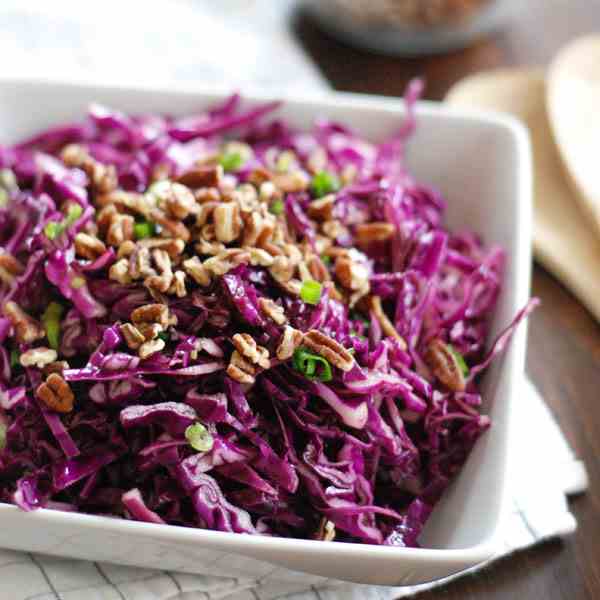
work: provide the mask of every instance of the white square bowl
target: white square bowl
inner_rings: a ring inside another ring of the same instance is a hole
[[[0,547],[154,568],[252,579],[298,581],[311,585],[334,579],[382,585],[410,585],[434,580],[479,564],[492,556],[507,500],[507,462],[510,418],[523,375],[526,331],[522,325],[517,332],[507,353],[486,372],[484,384],[484,408],[492,419],[492,427],[477,444],[466,465],[435,510],[422,538],[424,548],[414,549],[240,535],[48,510],[25,513],[11,505],[0,504]],[[503,290],[493,319],[492,335],[496,335],[526,302],[529,295],[531,254],[531,169],[529,143],[524,128],[514,119],[485,113],[461,112],[425,101],[417,107],[418,127],[409,149],[409,164],[419,180],[436,185],[448,200],[447,223],[452,228],[467,228],[480,232],[487,244],[498,243],[507,250],[508,262]],[[10,143],[49,125],[82,117],[90,101],[98,102],[129,112],[159,111],[177,114],[190,113],[227,95],[227,91],[189,89],[163,90],[20,80],[0,81],[0,143]],[[309,98],[286,98],[279,114],[297,126],[307,126],[315,117],[325,115],[348,124],[371,139],[382,139],[398,126],[406,112],[403,102],[394,99],[335,93]],[[248,104],[273,99],[258,92],[245,95]]]

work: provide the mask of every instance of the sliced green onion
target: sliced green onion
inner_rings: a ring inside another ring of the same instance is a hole
[[[134,232],[135,238],[139,240],[141,239],[148,238],[154,236],[155,232],[155,227],[153,223],[147,221],[143,221],[134,224]]]
[[[275,215],[278,216],[282,214],[284,210],[284,204],[283,200],[279,198],[280,199],[276,199],[270,204],[269,208],[269,212],[270,212]]]
[[[311,380],[319,380],[323,382],[328,382],[333,378],[331,366],[327,360],[318,354],[313,354],[304,347],[300,347],[294,352],[293,359],[293,365],[295,369]]]
[[[63,232],[64,228],[63,224],[55,221],[51,221],[46,224],[44,228],[44,232],[46,236],[50,240],[54,240]]]
[[[212,449],[214,442],[213,437],[206,427],[201,422],[196,422],[185,429],[185,437],[191,446],[196,450],[200,452],[207,452]]]
[[[275,166],[277,171],[281,173],[285,173],[289,170],[293,163],[295,159],[295,153],[288,151],[283,151],[278,157]]]
[[[321,297],[322,291],[322,284],[316,281],[312,280],[307,280],[302,283],[302,286],[300,292],[300,296],[303,301],[309,304],[316,305],[319,301]]]
[[[464,358],[461,353],[456,350],[451,344],[447,344],[448,349],[454,357],[464,377],[467,377],[469,374],[469,368]]]
[[[322,255],[321,257],[321,261],[322,261],[324,265],[328,266],[330,265],[332,261],[330,256],[328,255]]]
[[[162,340],[166,343],[170,341],[170,336],[168,332],[164,331],[159,333],[158,334],[158,338]]]
[[[240,152],[227,152],[220,156],[219,162],[225,171],[236,171],[240,169],[244,164],[244,160]]]
[[[3,450],[6,445],[6,438],[7,426],[5,422],[1,421],[0,422],[0,450]]]
[[[20,355],[18,350],[16,349],[12,349],[10,355],[10,364],[11,368],[15,368],[16,366],[20,365]]]
[[[314,175],[311,184],[311,189],[315,197],[320,198],[330,193],[338,191],[340,187],[339,179],[333,174],[326,171],[321,171]]]
[[[82,215],[83,211],[82,207],[78,204],[71,204],[68,209],[66,218],[64,222],[64,226],[67,227],[74,223],[78,218]]]
[[[60,341],[60,320],[64,310],[64,307],[60,304],[56,302],[51,302],[46,309],[42,316],[42,322],[46,331],[46,336],[52,349],[58,350]]]

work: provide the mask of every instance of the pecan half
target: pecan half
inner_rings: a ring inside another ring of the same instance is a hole
[[[383,309],[380,297],[375,295],[370,297],[369,306],[373,314],[379,323],[384,334],[397,340],[400,344],[402,350],[406,350],[407,346],[405,341],[392,323]]]
[[[371,243],[384,241],[390,239],[394,234],[396,230],[393,224],[385,222],[371,222],[373,223],[360,224],[356,226],[355,231],[356,239],[359,245],[367,245]]]
[[[286,324],[287,320],[283,307],[277,304],[276,302],[269,298],[264,297],[260,297],[258,301],[259,308],[262,313],[273,321],[278,325]]]
[[[58,373],[51,373],[44,383],[40,384],[36,390],[36,396],[49,408],[57,412],[66,413],[73,411],[74,401],[74,395],[68,383]]]
[[[267,349],[257,344],[255,340],[248,334],[243,333],[238,333],[233,336],[232,341],[239,354],[252,363],[266,369],[270,367],[269,353]]]
[[[30,349],[23,353],[19,358],[20,364],[24,367],[35,367],[42,369],[47,365],[57,360],[57,354],[56,350],[41,346],[39,347]]]
[[[293,356],[294,352],[301,344],[304,336],[302,332],[288,325],[285,328],[277,348],[276,351],[276,355],[279,360],[287,360]]]
[[[23,311],[18,304],[13,301],[8,301],[4,303],[3,310],[4,314],[10,321],[14,329],[16,338],[19,343],[31,343],[39,339],[44,338],[46,334],[42,325],[35,319]]]
[[[438,338],[431,341],[428,345],[424,357],[425,361],[435,376],[448,388],[453,391],[458,392],[464,391],[466,385],[463,373],[455,355],[453,354],[448,345]]]
[[[101,240],[94,236],[79,231],[75,237],[74,242],[76,254],[82,257],[92,261],[96,259],[106,251],[106,246]]]
[[[312,329],[304,335],[302,344],[324,357],[333,365],[346,372],[350,371],[354,365],[354,358],[344,347],[335,340],[317,330]]]

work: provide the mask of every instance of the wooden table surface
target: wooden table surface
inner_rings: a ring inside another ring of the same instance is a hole
[[[586,462],[590,479],[590,489],[586,494],[572,500],[571,506],[580,527],[571,539],[550,542],[506,559],[477,575],[463,578],[438,591],[422,594],[422,600],[442,598],[446,600],[504,600],[516,598],[554,600],[600,600],[600,326],[560,283],[540,267],[535,266],[532,292],[544,302],[530,321],[527,371],[542,392],[575,450]],[[466,50],[446,55],[417,59],[389,58],[357,50],[336,41],[322,32],[306,17],[299,15],[294,26],[305,48],[334,87],[339,90],[401,96],[408,80],[415,76],[425,76],[427,83],[427,99],[442,99],[449,88],[462,77],[481,70],[504,66],[546,64],[560,47],[578,35],[600,30],[600,0],[522,0],[522,12],[506,29]]]

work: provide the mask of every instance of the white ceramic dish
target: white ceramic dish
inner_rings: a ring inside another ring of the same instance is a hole
[[[300,580],[308,585],[334,579],[385,585],[414,584],[437,579],[476,565],[492,556],[507,496],[507,458],[510,418],[523,372],[526,330],[521,326],[507,354],[487,372],[484,383],[485,407],[494,425],[479,442],[463,470],[435,510],[422,538],[425,549],[410,549],[239,535],[46,510],[26,514],[12,505],[0,504],[0,547],[155,568],[274,580]],[[480,232],[488,243],[500,243],[509,253],[504,288],[493,321],[494,336],[528,300],[530,276],[531,202],[531,171],[529,145],[526,133],[517,120],[488,114],[461,113],[429,102],[418,105],[418,128],[409,150],[410,166],[418,178],[437,185],[449,200],[448,223],[453,228],[467,227]],[[11,142],[46,126],[81,116],[92,100],[127,111],[191,112],[224,96],[226,91],[160,90],[13,80],[0,82],[0,119],[1,143]],[[372,139],[381,138],[399,125],[405,110],[401,100],[329,93],[321,97],[288,99],[279,113],[297,125],[306,126],[317,115],[326,115],[348,123]],[[267,99],[259,94],[246,95],[249,103]]]

